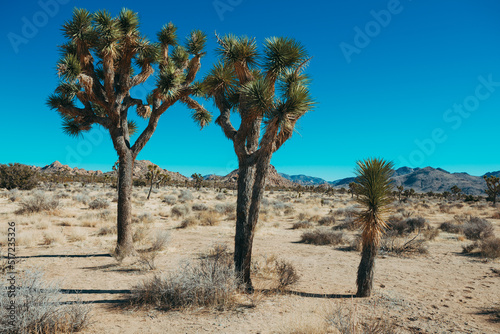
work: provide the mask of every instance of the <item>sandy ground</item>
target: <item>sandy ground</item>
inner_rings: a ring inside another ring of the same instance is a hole
[[[77,200],[76,195],[113,198],[113,189],[75,185],[65,189],[57,189],[46,194],[69,194],[60,199],[62,207],[49,214],[17,215],[13,213],[27,193],[21,192],[16,202],[9,201],[6,191],[0,199],[0,217],[5,230],[7,221],[15,221],[20,239],[17,254],[20,260],[17,269],[35,268],[44,272],[47,278],[61,281],[63,289],[78,290],[79,294],[67,293],[68,301],[77,298],[92,303],[92,323],[83,333],[307,333],[336,332],[335,326],[327,326],[329,316],[341,309],[349,313],[352,319],[361,323],[365,319],[384,319],[392,322],[398,333],[500,333],[500,323],[483,311],[500,304],[500,268],[500,260],[488,260],[461,254],[462,246],[471,242],[458,235],[443,232],[434,240],[428,242],[428,254],[402,256],[382,255],[377,258],[374,285],[374,295],[370,298],[353,298],[357,268],[360,258],[359,252],[345,250],[343,246],[317,246],[299,242],[304,231],[290,228],[299,220],[300,213],[314,221],[314,215],[324,216],[332,211],[354,205],[349,195],[334,195],[326,206],[321,204],[322,195],[305,194],[297,201],[297,193],[267,193],[267,200],[285,203],[294,208],[286,214],[269,206],[258,228],[254,242],[254,258],[275,255],[290,261],[300,274],[300,281],[282,293],[265,293],[270,283],[255,278],[256,294],[239,297],[246,302],[230,311],[195,309],[164,312],[153,309],[122,308],[128,291],[140,282],[154,275],[176,270],[183,262],[196,259],[216,243],[225,243],[233,249],[234,223],[233,218],[222,215],[218,226],[199,226],[177,229],[183,219],[170,216],[171,206],[161,201],[165,195],[178,196],[180,189],[165,188],[152,194],[151,200],[145,201],[145,189],[135,190],[134,215],[150,213],[149,221],[135,224],[143,227],[151,238],[160,231],[170,231],[170,242],[155,260],[157,270],[146,270],[136,265],[137,258],[128,258],[121,264],[108,254],[114,245],[116,235],[97,236],[99,229],[105,226],[113,226],[115,203],[111,203],[106,219],[95,217],[99,210],[89,210],[87,205]],[[415,200],[404,209],[426,218],[432,227],[453,219],[453,215],[470,214],[485,217],[494,224],[496,235],[500,236],[500,220],[489,218],[499,209],[490,207],[467,204],[442,212],[437,201],[427,202],[426,208],[419,206],[425,200]],[[231,190],[223,200],[215,200],[216,190],[191,191],[195,197],[184,204],[203,203],[212,208],[219,203],[234,203],[235,197]],[[47,246],[45,234],[60,236]],[[5,252],[5,242],[2,238],[2,252]],[[351,239],[355,232],[347,232]]]

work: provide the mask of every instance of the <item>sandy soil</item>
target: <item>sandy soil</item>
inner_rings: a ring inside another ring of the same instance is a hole
[[[317,246],[299,242],[304,231],[290,228],[299,220],[300,213],[314,222],[314,215],[323,216],[336,209],[354,206],[349,195],[334,195],[328,205],[321,205],[322,195],[305,194],[297,201],[297,194],[277,192],[265,195],[270,202],[288,203],[294,209],[285,214],[270,203],[258,228],[254,243],[254,258],[276,255],[293,263],[300,275],[300,281],[282,293],[265,293],[270,283],[262,279],[255,279],[257,291],[253,296],[239,296],[245,302],[234,310],[224,311],[197,309],[164,312],[153,309],[122,308],[128,291],[141,281],[156,274],[173,271],[183,262],[196,259],[216,243],[224,243],[233,248],[234,222],[231,216],[220,216],[221,222],[216,226],[199,226],[177,229],[183,218],[175,218],[170,215],[171,206],[161,201],[165,195],[178,196],[180,189],[165,188],[152,194],[150,201],[145,201],[145,189],[135,190],[134,212],[138,217],[145,212],[150,214],[148,221],[135,224],[148,231],[150,239],[159,231],[169,231],[171,240],[156,260],[157,270],[146,270],[138,266],[136,258],[130,258],[119,264],[110,254],[116,235],[97,236],[100,228],[114,225],[114,202],[102,219],[95,215],[103,210],[89,210],[87,205],[77,200],[76,195],[113,198],[113,189],[74,185],[67,189],[58,189],[47,194],[68,194],[60,199],[62,207],[49,214],[18,215],[14,213],[23,197],[29,196],[22,192],[15,202],[10,201],[6,192],[0,199],[0,221],[16,221],[20,238],[18,269],[35,268],[44,272],[49,279],[60,280],[63,289],[78,290],[79,294],[67,293],[68,300],[79,298],[93,304],[92,323],[83,333],[307,333],[336,332],[335,326],[328,326],[327,319],[334,313],[344,309],[356,321],[361,322],[365,319],[387,319],[401,333],[500,333],[500,323],[483,311],[500,304],[500,264],[499,260],[488,260],[461,254],[462,246],[471,242],[459,235],[441,232],[435,240],[428,242],[428,254],[401,256],[379,255],[376,264],[373,298],[354,298],[356,273],[360,258],[359,252],[345,250],[345,246]],[[423,199],[402,206],[414,216],[424,216],[432,227],[453,219],[453,215],[470,214],[485,217],[494,224],[496,235],[500,235],[500,220],[488,218],[499,210],[485,205],[468,204],[442,211],[437,200],[422,207]],[[222,200],[216,200],[217,191],[212,190],[192,191],[194,198],[184,204],[203,203],[211,208],[220,203],[232,203],[236,200],[232,191]],[[45,234],[60,235],[53,243],[47,245]],[[148,238],[137,247],[148,244]],[[347,232],[350,239],[356,232]],[[6,244],[2,238],[3,253]]]

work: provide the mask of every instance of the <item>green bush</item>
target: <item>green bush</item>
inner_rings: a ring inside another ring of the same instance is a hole
[[[37,173],[28,166],[15,163],[16,164],[0,165],[0,188],[12,189],[17,188],[21,190],[30,190],[37,186],[38,182],[36,178]]]

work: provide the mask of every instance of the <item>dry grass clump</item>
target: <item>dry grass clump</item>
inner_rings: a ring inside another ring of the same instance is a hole
[[[109,203],[106,199],[102,198],[97,198],[93,200],[88,204],[89,208],[90,209],[94,210],[101,209],[105,209],[109,207]]]
[[[500,238],[494,237],[490,237],[480,241],[475,241],[474,243],[462,246],[462,253],[466,254],[470,254],[476,250],[479,250],[478,255],[483,258],[495,259],[500,257]]]
[[[334,226],[333,227],[334,230],[346,230],[353,231],[359,228],[359,225],[355,218],[351,217],[346,217],[343,222],[340,223]]]
[[[396,324],[391,320],[386,319],[386,317],[359,317],[353,304],[347,306],[343,303],[341,303],[328,312],[325,318],[328,325],[333,328],[339,333],[344,334],[393,334],[398,332]]]
[[[336,220],[334,216],[324,216],[318,220],[318,224],[321,226],[331,226],[335,224]]]
[[[41,191],[37,191],[31,196],[22,200],[21,200],[19,209],[14,212],[17,214],[31,214],[44,211],[51,211],[57,209],[59,206],[59,200],[49,195],[48,197],[45,193]]]
[[[70,233],[68,237],[68,238],[70,242],[75,242],[82,241],[86,240],[88,236],[87,234],[84,230],[78,229],[73,229]]]
[[[103,227],[102,227],[98,230],[97,235],[100,236],[112,235],[117,234],[117,230],[116,226],[105,226]]]
[[[463,233],[463,226],[452,222],[445,222],[441,224],[439,228],[440,229],[445,232],[457,234],[459,234]]]
[[[296,269],[292,263],[286,260],[278,258],[274,255],[269,256],[263,255],[253,259],[251,265],[251,270],[253,274],[263,278],[269,279],[274,281],[274,288],[280,291],[284,290],[285,288],[298,282],[300,277]]]
[[[130,299],[131,305],[144,306],[152,306],[163,310],[184,309],[191,307],[206,307],[221,310],[232,308],[235,304],[235,296],[237,289],[237,281],[231,261],[226,260],[227,256],[227,252],[216,252],[202,257],[195,263],[186,263],[180,270],[164,275],[157,275],[150,279],[144,281],[133,289]]]
[[[380,251],[386,253],[397,255],[422,254],[428,254],[427,244],[425,240],[420,237],[420,232],[411,238],[405,238],[399,237],[393,233],[386,233],[382,239],[380,245]]]
[[[215,206],[215,211],[221,214],[227,215],[235,212],[236,208],[236,205],[233,203],[220,203]]]
[[[301,220],[303,221],[296,222],[292,225],[292,229],[301,229],[312,228],[313,226],[314,225],[310,222],[306,220]]]
[[[183,220],[179,226],[177,227],[180,229],[197,226],[199,225],[199,222],[197,218],[193,216],[190,216]]]
[[[18,333],[22,334],[33,333],[37,334],[62,333],[70,333],[82,331],[90,325],[90,317],[91,307],[87,304],[78,303],[68,304],[63,304],[63,295],[60,291],[58,283],[50,282],[45,280],[42,273],[34,271],[27,271],[16,278],[16,320],[9,322],[10,307],[9,289],[0,289],[0,327],[7,333]],[[2,281],[7,281],[7,277],[2,276]]]
[[[180,229],[185,228],[196,226],[215,226],[219,224],[220,220],[220,216],[217,212],[211,211],[204,211],[194,216],[190,216],[183,220],[179,226]]]
[[[216,195],[215,198],[217,200],[221,201],[226,199],[226,196],[224,194],[220,193]]]
[[[165,195],[162,201],[164,203],[166,203],[170,205],[174,205],[177,201],[177,197],[173,195],[167,195],[166,197]]]
[[[43,238],[42,245],[46,245],[47,246],[57,244],[64,244],[65,240],[64,235],[55,231],[48,231],[43,234]]]
[[[87,205],[90,201],[90,197],[86,194],[78,194],[72,197],[75,202],[79,202],[85,205]]]
[[[19,200],[21,196],[21,192],[16,188],[8,191],[7,195],[8,199],[12,202],[15,202]]]
[[[202,203],[196,203],[192,205],[192,210],[195,211],[206,211],[208,210],[208,206],[206,204]]]
[[[39,240],[39,237],[36,231],[22,230],[21,231],[21,232],[16,235],[16,243],[18,246],[33,247],[37,245]]]
[[[333,245],[333,246],[345,243],[346,242],[344,232],[338,232],[331,230],[317,229],[313,231],[304,232],[301,237],[301,242],[309,244],[320,245]]]
[[[155,270],[156,268],[155,260],[159,253],[161,251],[165,249],[170,239],[170,234],[165,231],[160,231],[155,233],[155,237],[152,241],[150,248],[140,251],[139,252],[139,256],[138,263],[144,268],[148,270]]]
[[[152,215],[151,213],[147,212],[145,213],[143,213],[138,216],[133,221],[134,223],[151,224],[155,222],[155,220]]]
[[[394,216],[391,216],[392,219],[389,220],[388,227],[388,231],[392,231],[394,233],[399,236],[405,236],[410,234],[416,231],[419,231],[428,225],[426,221],[423,217],[413,217],[402,220]]]
[[[463,232],[466,238],[470,240],[483,240],[493,236],[493,227],[491,223],[485,219],[477,217],[470,217],[468,221],[464,224],[463,228]]]
[[[181,190],[179,195],[178,198],[181,203],[185,203],[186,202],[194,199],[194,197],[191,192],[190,190],[184,189],[182,190]]]
[[[171,210],[171,216],[176,218],[183,217],[189,214],[190,213],[190,209],[187,205],[179,204],[180,205],[175,205]]]

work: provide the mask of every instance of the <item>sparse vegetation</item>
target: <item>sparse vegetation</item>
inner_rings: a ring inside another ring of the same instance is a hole
[[[16,212],[16,214],[31,214],[46,211],[51,211],[57,209],[59,206],[59,201],[50,195],[46,195],[44,192],[38,191],[31,196],[20,201],[20,208]]]
[[[345,243],[346,242],[344,233],[331,230],[321,229],[317,229],[312,231],[304,232],[301,237],[301,242],[309,244],[318,245],[333,245],[333,246]]]

